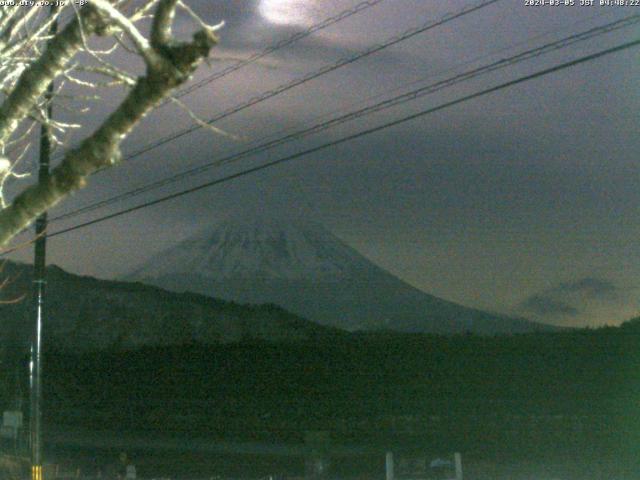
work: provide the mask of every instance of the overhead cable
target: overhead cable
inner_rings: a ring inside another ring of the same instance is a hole
[[[378,126],[367,129],[315,147],[311,148],[232,174],[165,196],[97,218],[56,231],[47,236],[54,237],[93,225],[183,196],[273,167],[332,147],[346,143],[382,130],[408,122],[471,100],[535,79],[618,52],[632,48],[640,45],[640,39],[635,40],[606,49],[548,68],[518,78],[459,98]]]

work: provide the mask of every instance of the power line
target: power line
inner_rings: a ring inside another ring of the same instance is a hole
[[[314,153],[327,149],[391,127],[399,125],[474,99],[547,75],[618,52],[640,45],[640,39],[632,41],[591,54],[527,75],[518,78],[459,98],[445,103],[381,125],[367,129],[315,147],[257,166],[190,188],[107,215],[51,233],[49,237],[57,236],[108,220],[207,188],[217,185]]]
[[[371,55],[432,29],[494,4],[502,0],[486,0],[466,7],[455,13],[450,13],[437,20],[428,22],[417,27],[412,28],[399,35],[391,38],[383,43],[375,45],[352,56],[343,58],[332,64],[323,67],[300,78],[281,85],[271,90],[251,98],[245,102],[230,108],[209,119],[204,123],[211,124],[258,104],[303,84]],[[158,147],[201,129],[203,125],[194,125],[186,129],[166,136],[133,152],[125,157],[125,160],[130,160]]]
[[[56,221],[76,216],[164,186],[205,171],[270,149],[283,144],[288,143],[325,130],[340,124],[414,100],[490,72],[500,69],[561,49],[606,33],[633,25],[640,22],[640,14],[626,17],[546,44],[465,72],[377,103],[333,118],[315,125],[251,148],[165,178],[61,215],[51,220]]]
[[[291,36],[249,57],[221,70],[202,80],[193,84],[174,95],[179,98],[192,92],[248,65],[274,52],[305,38],[318,31],[328,27],[358,13],[359,13],[380,3],[385,0],[370,0],[359,3],[355,6],[340,13]]]
[[[249,65],[266,56],[290,45],[317,32],[381,3],[386,0],[368,0],[359,3],[353,7],[339,13],[290,36],[252,55],[248,58],[237,62],[195,83],[173,95],[173,98],[180,98],[198,89]],[[171,100],[165,100],[161,106],[168,104]],[[63,156],[59,156],[54,159],[59,160]]]

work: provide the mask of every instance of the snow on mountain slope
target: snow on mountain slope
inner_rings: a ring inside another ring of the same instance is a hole
[[[281,219],[245,218],[239,220],[228,219],[156,256],[133,273],[132,277],[157,278],[167,275],[184,274],[195,275],[219,281],[229,279],[327,280],[345,279],[357,272],[371,268],[372,264],[358,253],[322,227],[311,222],[298,220],[294,224]]]
[[[413,287],[374,264],[320,225],[302,219],[262,218],[241,216],[224,220],[150,259],[126,278],[140,281],[176,291],[191,291],[215,297],[246,303],[274,303],[316,322],[348,330],[369,329],[387,329],[412,332],[455,333],[470,331],[487,334],[528,331],[545,328],[539,324],[469,308],[432,296]]]

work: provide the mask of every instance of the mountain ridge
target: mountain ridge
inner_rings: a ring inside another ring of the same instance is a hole
[[[232,343],[247,339],[277,342],[304,341],[320,336],[341,334],[337,330],[315,324],[274,305],[243,305],[193,293],[177,293],[137,282],[126,282],[74,275],[56,266],[48,266],[47,273],[46,323],[43,328],[44,343],[64,351],[86,351],[112,349],[131,349],[143,346],[162,346],[197,343],[205,344]],[[16,303],[0,304],[0,342],[12,348],[28,345],[30,330],[22,327],[30,324],[31,298],[30,294],[32,271],[31,265],[6,262],[2,275],[11,280],[2,292],[3,300],[24,298]]]
[[[389,329],[408,332],[446,334],[470,332],[483,334],[518,333],[553,328],[546,325],[464,306],[433,296],[414,287],[372,262],[319,224],[303,219],[258,218],[250,219],[241,217],[224,219],[151,258],[125,278],[158,286],[174,291],[194,291],[202,294],[245,303],[273,303],[315,322],[347,330]]]

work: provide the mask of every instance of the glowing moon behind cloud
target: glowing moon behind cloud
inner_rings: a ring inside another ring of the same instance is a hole
[[[279,25],[297,25],[302,26],[307,25],[311,25],[313,20],[313,1],[305,0],[261,0],[259,7],[259,11],[263,18],[271,23]]]

